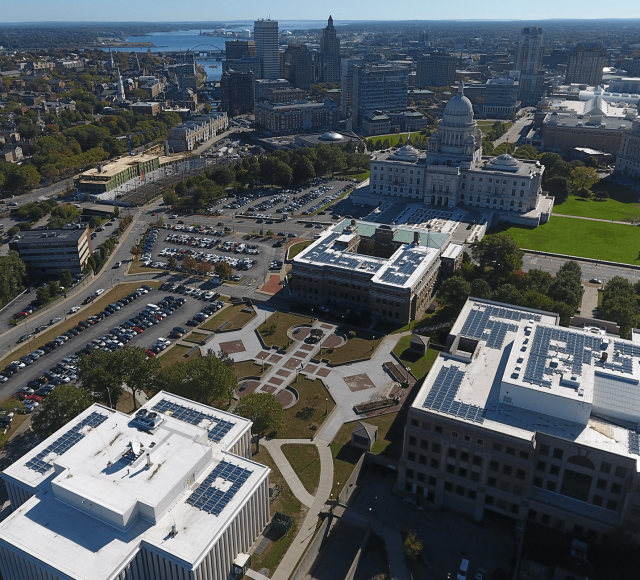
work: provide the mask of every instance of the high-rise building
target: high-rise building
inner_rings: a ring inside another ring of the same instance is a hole
[[[261,78],[268,79],[278,79],[280,76],[279,35],[278,21],[270,20],[259,20],[254,22],[254,32],[256,56],[260,59],[261,65]]]
[[[518,108],[519,81],[517,77],[496,77],[490,80],[486,83],[485,98],[482,108],[482,112],[483,116],[493,118],[507,118],[511,115],[517,112]]]
[[[516,59],[516,65],[515,69],[525,74],[537,74],[539,70],[542,60],[543,39],[542,28],[538,27],[528,27],[522,29]]]
[[[340,113],[342,118],[345,119],[351,116],[351,111],[353,88],[353,82],[354,66],[361,64],[363,60],[359,57],[354,57],[350,58],[341,58],[341,76],[340,80],[341,84]]]
[[[625,176],[631,177],[636,179],[640,178],[640,119],[636,117],[632,123],[632,127],[624,131],[622,136],[620,148],[616,159],[615,174]]]
[[[420,55],[418,58],[417,67],[416,84],[418,88],[422,88],[430,86],[436,87],[449,86],[454,84],[456,76],[456,68],[457,60],[456,56],[436,51],[435,53]]]
[[[255,76],[253,72],[237,72],[232,69],[223,73],[220,83],[221,91],[221,108],[231,116],[249,113],[253,113],[255,101]]]
[[[309,89],[314,80],[313,75],[312,55],[305,44],[290,44],[287,48],[284,54],[284,78],[288,80],[294,88]]]
[[[377,110],[386,111],[394,111],[403,110],[407,108],[408,69],[404,67],[390,64],[370,64],[354,66],[352,102],[352,118],[359,127],[364,115]]]
[[[569,54],[565,82],[567,84],[575,83],[596,86],[602,83],[603,70],[606,60],[606,54],[600,43],[582,43],[570,50]]]
[[[331,15],[328,20],[328,25],[323,31],[320,44],[321,66],[321,81],[336,83],[340,82],[340,41],[337,36]]]
[[[251,57],[255,57],[255,41],[251,40],[234,40],[225,42],[225,54],[226,60],[237,60],[242,58],[246,55]]]
[[[519,87],[519,98],[523,106],[535,106],[542,96],[544,87],[544,75],[539,72],[542,61],[543,43],[542,27],[527,27],[522,29],[516,58],[515,70],[520,72]]]

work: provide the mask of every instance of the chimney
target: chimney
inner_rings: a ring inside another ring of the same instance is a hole
[[[414,237],[413,242],[415,245],[419,245],[420,243],[420,233],[416,231],[414,233]]]

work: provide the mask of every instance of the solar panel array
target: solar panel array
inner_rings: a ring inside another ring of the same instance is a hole
[[[204,482],[197,487],[187,500],[187,503],[212,515],[218,516],[239,490],[253,472],[226,461],[221,461],[207,477]],[[213,485],[218,477],[232,484],[226,492],[213,486]]]
[[[620,351],[624,355],[629,356],[636,357],[640,358],[640,345],[637,345],[630,342],[615,341],[614,349]]]
[[[208,438],[217,443],[221,441],[224,437],[233,427],[235,423],[223,420],[216,417],[173,402],[166,399],[161,399],[153,408],[154,411],[158,411],[164,413],[170,412],[172,417],[193,425],[198,425],[203,421],[212,421],[216,424],[208,427]]]
[[[381,281],[398,285],[404,285],[408,279],[415,271],[424,259],[425,255],[411,250],[406,246],[404,250],[395,263],[390,265],[380,276]]]
[[[632,374],[633,372],[633,360],[630,356],[626,356],[615,351],[612,356],[607,361],[597,360],[595,365],[609,370]]]
[[[629,434],[629,453],[640,455],[640,437],[637,433],[630,431]]]
[[[570,356],[571,373],[578,375],[582,374],[582,365],[591,363],[594,353],[599,357],[601,339],[580,333],[575,333],[556,327],[550,327],[538,326],[533,338],[523,380],[529,383],[550,387],[551,383],[550,377],[545,379],[545,375],[552,375],[556,370],[547,365],[547,361],[555,357],[558,352]],[[565,344],[565,346],[558,344],[551,347],[551,340]]]
[[[491,317],[499,316],[503,318],[509,316],[509,320],[520,320],[520,318],[516,318],[510,315],[517,312],[509,309],[489,307],[483,310],[473,308],[469,313],[462,328],[461,333],[465,336],[479,340],[485,340],[488,348],[501,349],[506,337],[506,333],[510,331],[516,332],[518,327],[516,325],[496,320],[492,320]]]
[[[80,441],[85,436],[80,432],[86,425],[94,428],[106,421],[108,417],[99,413],[93,412],[87,417],[34,457],[25,463],[27,467],[39,473],[45,473],[54,467],[44,459],[51,453],[54,453],[60,456]]]
[[[478,406],[456,401],[455,397],[466,373],[455,366],[442,366],[436,378],[433,385],[423,404],[423,408],[448,414],[459,418],[468,420],[479,423],[483,423],[484,419],[484,409]]]

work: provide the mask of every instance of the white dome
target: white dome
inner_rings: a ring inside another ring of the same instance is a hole
[[[491,160],[487,165],[488,168],[496,170],[507,171],[518,171],[519,166],[519,162],[509,154],[503,154]]]
[[[408,144],[395,151],[392,155],[388,157],[395,159],[409,161],[415,161],[420,157],[420,152],[415,148],[409,144]]]
[[[447,125],[459,126],[471,124],[473,121],[473,107],[471,101],[464,95],[462,86],[457,93],[447,104],[444,111],[443,119]]]
[[[319,137],[319,140],[324,141],[340,141],[344,139],[344,137],[340,134],[336,132],[331,131],[323,134]]]

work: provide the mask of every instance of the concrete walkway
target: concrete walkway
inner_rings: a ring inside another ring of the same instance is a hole
[[[316,529],[319,512],[324,506],[330,494],[333,481],[333,460],[328,441],[316,438],[313,443],[317,446],[321,463],[321,469],[319,485],[313,502],[309,509],[300,529],[282,560],[272,576],[272,580],[288,580],[312,538]],[[301,443],[305,440],[274,440],[268,443],[280,444],[288,442]]]
[[[583,286],[584,290],[580,311],[581,316],[588,317],[594,317],[594,311],[597,307],[598,303],[598,287],[593,287],[585,285]]]
[[[581,216],[568,215],[556,213],[552,213],[552,216],[559,217],[565,217],[590,221],[594,221],[610,223],[626,225],[632,226],[633,224],[630,222],[619,221],[596,218]]]
[[[286,439],[279,439],[275,440],[264,440],[262,444],[269,452],[285,480],[298,500],[307,507],[311,507],[315,498],[307,491],[288,461],[281,448],[282,444],[315,444],[310,440]]]

